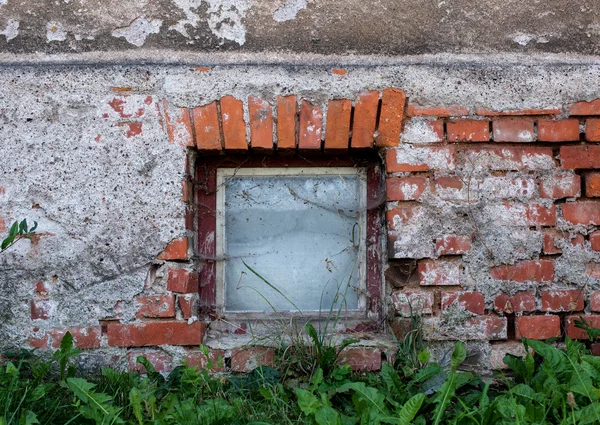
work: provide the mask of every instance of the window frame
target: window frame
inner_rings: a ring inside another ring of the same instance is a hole
[[[224,260],[222,251],[218,247],[223,241],[218,226],[219,205],[218,201],[219,193],[218,169],[253,169],[260,168],[269,169],[292,168],[313,169],[331,169],[344,167],[362,168],[366,169],[366,214],[363,214],[366,222],[366,230],[364,251],[365,287],[364,308],[359,311],[355,310],[343,311],[342,317],[359,321],[358,329],[381,329],[383,281],[382,273],[384,254],[383,237],[385,193],[384,173],[379,157],[373,154],[367,154],[356,157],[302,157],[297,155],[291,156],[243,156],[237,155],[197,157],[195,167],[195,219],[197,234],[195,253],[199,268],[200,317],[217,318],[225,318],[233,322],[260,319],[265,319],[300,316],[299,312],[225,312],[223,304],[224,298],[218,294],[226,289],[219,279],[219,269],[217,263]],[[304,318],[323,318],[328,314],[328,310],[320,312],[312,311],[300,315]],[[217,242],[220,234],[221,240]]]

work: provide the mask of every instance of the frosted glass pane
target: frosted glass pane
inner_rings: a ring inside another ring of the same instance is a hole
[[[328,311],[332,305],[348,310],[358,310],[359,268],[362,236],[360,202],[362,179],[355,175],[252,176],[228,177],[225,181],[225,310],[230,312],[243,311]],[[244,262],[266,280],[268,284],[247,268]]]

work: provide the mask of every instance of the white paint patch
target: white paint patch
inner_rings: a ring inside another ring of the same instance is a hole
[[[67,31],[65,30],[60,22],[53,21],[46,23],[46,36],[48,42],[55,41],[62,41],[66,40],[67,36]]]
[[[278,8],[273,15],[273,19],[277,22],[283,22],[291,20],[296,19],[297,13],[301,10],[307,8],[307,0],[286,0],[285,3]]]
[[[200,16],[196,13],[192,12],[192,9],[197,8],[202,4],[202,0],[173,0],[174,4],[178,7],[183,11],[185,15],[185,19],[179,20],[176,24],[169,27],[168,29],[177,31],[185,37],[189,39],[189,35],[186,29],[186,25],[191,25],[195,29],[200,21]]]
[[[522,46],[526,46],[534,37],[533,35],[519,32],[513,36],[512,40],[518,44]]]
[[[401,137],[401,141],[407,143],[437,143],[442,141],[437,133],[432,128],[428,121],[421,119],[411,119],[405,126]]]
[[[142,17],[137,17],[129,26],[115,29],[112,33],[112,37],[124,37],[129,43],[139,47],[143,45],[150,34],[158,34],[163,20],[154,19],[156,20],[149,21]]]
[[[245,17],[247,10],[251,7],[252,0],[205,0],[209,7],[207,11],[209,17],[208,24],[213,34],[221,38],[234,41],[240,45],[244,45],[246,40],[246,29],[242,22]]]
[[[6,27],[0,34],[4,35],[6,37],[6,41],[8,42],[18,36],[19,21],[15,21],[15,20],[10,19],[7,21],[7,25]]]
[[[8,0],[0,0],[0,7],[6,5],[8,1]]]

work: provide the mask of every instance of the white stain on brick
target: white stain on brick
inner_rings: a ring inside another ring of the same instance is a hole
[[[245,17],[248,10],[252,4],[252,0],[203,0],[208,4],[208,8],[207,12],[209,17],[208,24],[213,34],[220,38],[237,42],[240,45],[244,45],[246,40],[246,29],[242,21]]]
[[[455,167],[454,161],[451,149],[447,148],[415,148],[407,146],[400,146],[396,151],[396,160],[398,164],[420,165],[424,164],[433,169],[444,170],[453,170]]]
[[[1,32],[0,33],[0,34],[5,36],[7,42],[17,37],[19,32],[18,30],[19,26],[19,21],[16,21],[12,19],[8,19],[6,28]]]
[[[283,4],[277,9],[273,15],[273,19],[277,22],[283,22],[295,19],[299,11],[305,9],[308,4],[307,0],[286,0],[284,4]]]
[[[407,122],[402,133],[401,140],[404,143],[437,143],[442,141],[437,133],[432,128],[429,121],[416,118]]]
[[[500,177],[489,177],[484,179],[480,187],[480,196],[490,199],[510,199],[514,198],[519,199],[528,199],[537,195],[537,186],[535,178],[530,178],[506,176],[502,176]]]
[[[158,34],[162,25],[162,20],[156,19],[149,21],[143,17],[139,17],[132,21],[129,26],[115,29],[112,33],[112,37],[124,37],[126,41],[138,47],[143,46],[148,36],[152,34]]]
[[[66,40],[67,36],[67,32],[61,23],[55,21],[51,21],[46,24],[46,37],[48,42],[55,41],[62,41]]]
[[[410,184],[406,183],[402,185],[400,189],[403,195],[405,200],[415,200],[417,199],[416,195],[417,195],[419,190],[419,186],[415,184]]]
[[[179,20],[175,25],[171,25],[168,29],[177,31],[185,37],[189,39],[189,35],[186,29],[186,26],[189,25],[196,29],[200,20],[200,16],[196,13],[191,10],[197,8],[202,4],[202,0],[173,0],[174,4],[182,10],[185,15],[185,19]]]

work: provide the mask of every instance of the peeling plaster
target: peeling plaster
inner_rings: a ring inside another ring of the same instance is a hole
[[[142,17],[137,17],[129,26],[115,29],[111,34],[115,37],[123,37],[130,43],[136,46],[141,47],[145,42],[147,38],[150,34],[158,34],[161,26],[162,26],[162,20],[154,19],[156,20],[149,21]]]
[[[278,8],[273,15],[273,19],[277,22],[283,22],[295,19],[299,11],[307,8],[307,0],[286,0],[285,3]]]
[[[246,28],[242,22],[252,2],[251,0],[205,0],[209,6],[207,12],[209,16],[208,24],[213,34],[221,38],[234,41],[240,45],[244,45],[246,41]]]
[[[55,41],[62,41],[66,40],[67,36],[67,31],[63,27],[63,25],[59,22],[51,21],[46,24],[46,37],[48,42]]]
[[[175,25],[171,25],[168,29],[177,31],[185,37],[189,39],[189,35],[186,29],[186,25],[191,25],[195,29],[200,21],[200,16],[196,13],[192,12],[192,8],[198,8],[202,4],[202,0],[174,0],[175,5],[183,11],[185,15],[185,19],[179,20]]]
[[[6,37],[6,41],[8,42],[18,36],[19,21],[16,21],[12,19],[7,20],[7,25],[5,29],[1,32],[0,33]]]

